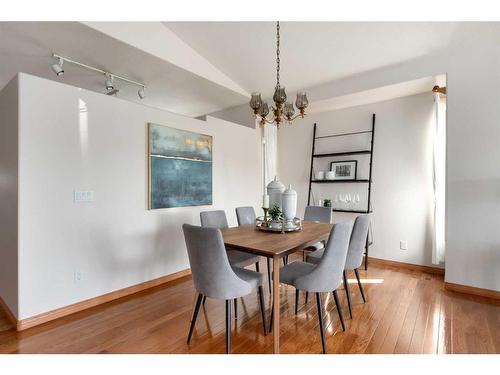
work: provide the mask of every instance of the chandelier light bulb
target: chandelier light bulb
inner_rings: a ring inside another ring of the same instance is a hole
[[[256,114],[259,113],[259,110],[262,104],[261,94],[259,92],[255,92],[251,94],[250,106],[253,110],[255,115]]]
[[[301,92],[303,93],[297,93],[296,103],[296,107],[300,110],[303,111],[308,105],[308,101],[307,96],[305,92]]]
[[[284,106],[284,114],[289,121],[294,114],[295,110],[293,104],[290,102],[286,102]]]
[[[260,109],[259,113],[262,118],[265,118],[269,113],[270,112],[269,107],[267,102],[263,102],[261,106],[260,105]]]

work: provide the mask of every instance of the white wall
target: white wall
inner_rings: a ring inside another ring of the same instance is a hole
[[[429,56],[319,86],[310,90],[312,99],[324,99],[425,77],[447,73],[447,130],[446,225],[446,281],[459,284],[500,291],[500,237],[497,232],[500,225],[500,169],[497,164],[500,159],[500,105],[500,72],[498,68],[500,61],[500,45],[497,37],[500,32],[500,23],[468,23],[466,33],[452,37],[449,48],[439,50]]]
[[[76,302],[182,270],[189,267],[181,227],[183,223],[199,224],[199,211],[220,208],[226,209],[231,225],[236,225],[234,208],[239,205],[259,206],[261,194],[259,134],[257,130],[210,118],[206,122],[184,117],[88,91],[27,75],[20,74],[19,229],[19,320]],[[212,135],[214,144],[213,159],[213,206],[177,208],[147,211],[147,187],[146,122],[151,122]],[[95,195],[92,203],[73,204],[73,190],[93,190]],[[79,283],[74,280],[75,272],[81,272],[82,278]],[[86,113],[80,115],[81,102],[85,103]]]
[[[279,174],[283,181],[294,185],[299,197],[298,211],[302,216],[307,202],[308,186],[313,124],[317,123],[317,136],[371,130],[372,113],[376,113],[376,126],[373,162],[372,207],[372,223],[374,243],[370,250],[370,256],[421,265],[432,265],[432,239],[431,235],[433,194],[432,187],[432,134],[433,96],[430,92],[382,102],[312,115],[291,126],[283,126],[279,133]],[[370,134],[337,138],[321,139],[316,142],[316,153],[338,152],[370,149]],[[351,209],[366,209],[367,184],[313,184],[314,199],[334,198],[337,194],[358,193],[361,199],[360,203]],[[334,160],[358,159],[358,178],[369,178],[368,154],[344,157],[315,159],[314,170],[329,170],[329,163]],[[334,222],[354,218],[356,214],[333,213]],[[400,240],[408,240],[408,250],[400,251]],[[337,207],[346,209],[340,202]]]
[[[18,225],[18,153],[18,81],[16,77],[0,91],[0,295],[13,314],[18,314],[18,263],[17,259]]]

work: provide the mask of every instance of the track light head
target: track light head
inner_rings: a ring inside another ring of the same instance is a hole
[[[144,99],[146,96],[145,91],[145,87],[141,87],[138,92],[138,95],[140,99]]]
[[[53,64],[51,67],[51,68],[57,76],[61,76],[64,74],[63,65],[63,61],[60,57],[58,63]]]
[[[107,79],[106,77],[105,83],[105,87],[107,91],[110,91],[114,89],[113,76],[111,75],[106,75]]]

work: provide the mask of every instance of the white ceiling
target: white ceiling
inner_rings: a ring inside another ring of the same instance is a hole
[[[435,85],[446,86],[446,74],[436,76],[426,77],[418,79],[380,87],[377,88],[339,96],[323,100],[319,100],[312,103],[308,109],[308,113],[314,113],[330,111],[356,106],[404,97],[421,93],[431,93],[431,88]]]
[[[458,23],[437,23],[339,22],[281,22],[281,82],[287,89],[288,95],[293,98],[296,91],[305,89],[342,78],[419,58],[436,52],[450,44],[459,25]],[[266,97],[272,95],[275,82],[276,27],[274,22],[164,22],[164,24],[203,56],[246,90],[250,92],[259,91]]]
[[[89,23],[67,22],[0,22],[0,88],[20,71],[103,93],[103,76],[65,63],[65,76],[57,78],[50,69],[53,52],[147,84],[147,97],[142,103],[193,117],[248,103],[248,92],[261,91],[265,97],[271,95],[275,82],[275,24],[271,22],[97,22]],[[415,59],[438,52],[454,43],[458,43],[464,34],[464,23],[400,23],[282,22],[281,27],[281,81],[292,99],[297,90],[309,90],[315,86],[350,76]],[[119,83],[121,98],[138,102],[136,87]],[[331,104],[319,103],[317,107]]]
[[[118,97],[193,117],[216,111],[223,108],[239,104],[246,100],[246,96],[222,85],[214,78],[210,80],[152,54],[77,22],[0,22],[0,89],[18,72],[24,72],[99,92],[104,92],[104,77],[97,73],[66,63],[64,64],[65,74],[57,78],[49,67],[56,62],[52,57],[52,52],[113,73],[147,84],[146,99],[139,101],[137,94],[138,87],[115,81],[115,85],[120,89]],[[138,24],[131,22],[131,27]]]

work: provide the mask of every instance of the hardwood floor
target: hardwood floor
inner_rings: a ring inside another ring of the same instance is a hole
[[[349,320],[344,290],[339,290],[347,331],[342,331],[331,293],[322,299],[325,306],[325,332],[328,353],[500,353],[500,301],[445,291],[442,276],[423,272],[400,269],[391,266],[371,265],[368,271],[360,271],[368,302],[363,304],[353,273],[349,278],[354,318]],[[178,281],[127,297],[18,333],[10,324],[6,312],[0,309],[0,353],[225,353],[224,302],[207,299],[206,305],[201,309],[191,344],[187,346],[186,341],[195,295],[190,277],[186,277]],[[281,286],[281,353],[321,353],[315,298],[309,298],[308,304],[304,305],[304,294],[300,295],[300,308],[298,314],[294,315],[294,289]],[[256,292],[239,300],[237,325],[233,324],[232,353],[272,353],[272,335],[263,336]],[[270,314],[270,294],[266,292],[267,318]],[[261,270],[265,269],[265,262],[261,262]]]

